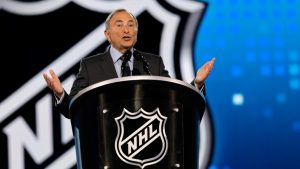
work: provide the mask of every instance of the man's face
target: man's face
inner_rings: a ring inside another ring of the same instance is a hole
[[[128,13],[124,11],[116,13],[115,13],[110,20],[108,29],[105,31],[105,35],[112,46],[118,50],[122,53],[125,53],[125,51],[132,48],[135,44],[137,40],[137,31],[138,33],[137,24],[134,18]]]

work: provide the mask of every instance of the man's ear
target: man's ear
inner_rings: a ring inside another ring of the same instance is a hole
[[[104,36],[105,35],[107,40],[110,42],[110,40],[109,31],[105,30],[104,32]]]

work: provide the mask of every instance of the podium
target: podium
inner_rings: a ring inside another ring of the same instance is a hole
[[[71,121],[76,147],[77,168],[82,169],[171,169],[175,168],[182,169],[195,169],[199,167],[199,140],[200,122],[205,109],[205,98],[196,88],[189,84],[179,80],[166,77],[154,76],[130,76],[121,78],[112,79],[100,82],[90,86],[82,90],[71,100],[70,107]]]

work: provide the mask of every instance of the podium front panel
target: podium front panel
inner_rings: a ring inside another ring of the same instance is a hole
[[[131,168],[162,169],[177,168],[194,169],[198,168],[199,142],[199,126],[205,107],[205,101],[203,96],[198,91],[188,84],[178,80],[169,78],[148,76],[135,76],[130,77],[115,79],[98,83],[87,88],[80,92],[73,100],[70,107],[72,124],[77,152],[78,168],[93,168],[118,169],[122,168],[127,169]]]

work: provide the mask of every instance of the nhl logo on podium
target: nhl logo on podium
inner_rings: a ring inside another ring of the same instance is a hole
[[[163,159],[167,152],[168,148],[168,143],[165,131],[165,126],[167,118],[160,113],[159,108],[157,108],[152,112],[146,112],[141,108],[136,112],[130,112],[124,108],[122,114],[118,117],[114,118],[117,124],[118,131],[117,136],[115,142],[115,150],[119,158],[124,162],[128,164],[138,166],[141,168],[158,163]]]

